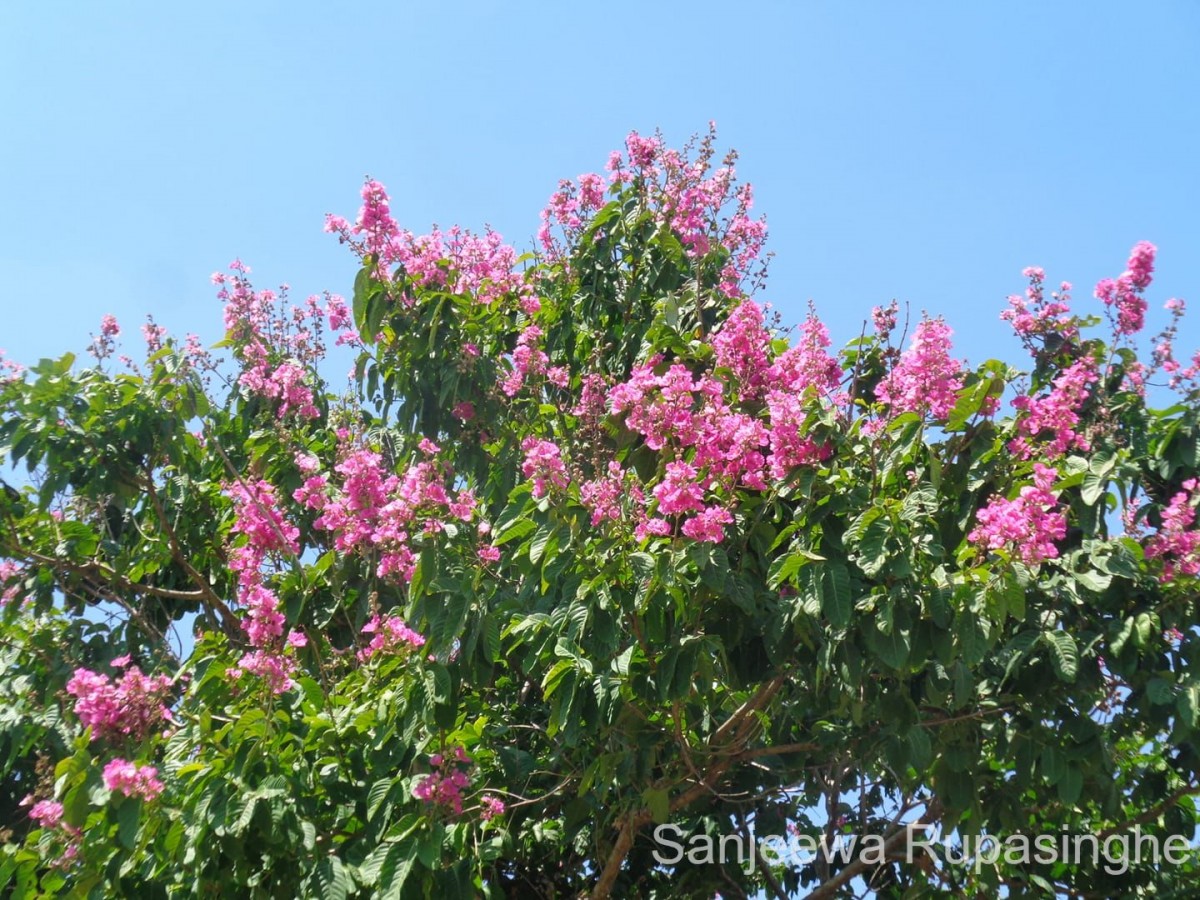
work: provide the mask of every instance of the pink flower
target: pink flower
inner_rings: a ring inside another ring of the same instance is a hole
[[[100,334],[94,338],[92,344],[89,348],[89,352],[98,360],[102,360],[112,355],[116,345],[116,339],[121,331],[116,318],[110,314],[102,316]]]
[[[84,668],[77,668],[66,686],[67,692],[76,698],[75,712],[82,725],[93,728],[93,737],[115,738],[128,737],[141,741],[168,713],[165,703],[171,689],[172,681],[166,674],[148,678],[137,666],[128,666],[116,683],[103,675]]]
[[[842,372],[836,358],[826,352],[831,343],[827,330],[812,311],[800,329],[800,337],[797,343],[783,352],[773,363],[768,377],[773,389],[823,398],[833,398],[841,382]]]
[[[1157,533],[1147,541],[1145,548],[1146,558],[1164,558],[1164,569],[1160,579],[1165,584],[1182,576],[1200,576],[1200,529],[1194,527],[1196,519],[1196,505],[1200,500],[1196,479],[1188,479],[1181,484],[1182,490],[1175,494],[1161,515],[1161,524]]]
[[[1127,262],[1127,270],[1115,280],[1106,278],[1097,283],[1094,295],[1107,306],[1116,308],[1115,334],[1119,335],[1134,335],[1143,329],[1147,303],[1141,294],[1152,282],[1156,249],[1153,244],[1143,241],[1135,245]]]
[[[410,652],[419,648],[425,644],[425,638],[407,626],[403,620],[396,616],[382,617],[375,615],[362,627],[362,633],[372,635],[372,639],[366,647],[358,652],[359,661],[365,662],[377,653],[384,652],[391,653]]]
[[[733,522],[733,516],[728,510],[720,506],[711,506],[703,509],[696,515],[685,521],[682,527],[683,534],[697,541],[719,543],[725,539],[724,526]]]
[[[565,489],[569,482],[565,466],[561,458],[561,449],[552,442],[528,436],[522,443],[522,449],[525,454],[522,470],[524,477],[533,481],[533,497],[538,498],[545,496],[551,487],[561,490]]]
[[[247,536],[249,545],[256,555],[277,551],[295,555],[299,552],[297,541],[300,529],[287,522],[279,508],[275,487],[269,482],[261,479],[257,481],[236,481],[227,485],[224,492],[233,500],[236,520],[232,531]]]
[[[607,467],[607,476],[584,482],[580,487],[580,500],[591,512],[590,524],[594,527],[600,525],[604,520],[619,521],[621,517],[621,503],[626,494],[625,474],[619,463],[614,460],[610,460]]]
[[[310,476],[317,472],[320,466],[318,458],[312,455],[301,452],[297,452],[294,456],[294,462],[300,473],[305,475]]]
[[[936,319],[924,318],[917,328],[909,347],[902,355],[895,367],[881,382],[876,391],[880,401],[889,406],[896,412],[914,412],[941,420],[948,417],[956,401],[956,395],[963,385],[962,363],[950,356],[952,332],[940,317]]]
[[[161,349],[163,340],[167,333],[167,329],[154,323],[150,318],[147,323],[143,324],[140,329],[147,344],[147,351],[152,354],[155,353]]]
[[[652,536],[667,536],[671,534],[671,525],[666,519],[652,517],[641,520],[635,528],[634,535],[636,540],[640,542],[645,540]]]
[[[1007,298],[1011,308],[1001,313],[1001,318],[1011,323],[1014,330],[1032,352],[1038,352],[1032,338],[1055,336],[1061,340],[1070,340],[1078,337],[1078,321],[1070,315],[1070,293],[1072,286],[1066,282],[1062,282],[1059,291],[1052,293],[1048,302],[1043,288],[1044,272],[1040,267],[1027,267],[1022,274],[1031,281],[1023,296],[1013,295]]]
[[[295,660],[291,657],[270,648],[252,650],[242,655],[236,666],[230,668],[227,673],[232,680],[239,680],[245,673],[258,677],[273,694],[282,694],[296,686],[292,677],[296,668]]]
[[[57,827],[61,821],[64,813],[64,808],[61,803],[51,800],[43,800],[33,803],[29,811],[29,818],[36,822],[40,828],[49,830]],[[21,805],[26,805],[32,801],[32,797],[26,797]]]
[[[1057,498],[1050,490],[1057,476],[1056,470],[1040,463],[1035,463],[1035,485],[1022,487],[1016,499],[1010,500],[994,495],[988,505],[977,513],[977,526],[968,536],[969,541],[985,549],[1006,549],[1015,557],[1030,566],[1059,556],[1055,542],[1063,540],[1066,533],[1066,516],[1057,510]]]
[[[11,560],[0,559],[0,608],[18,597],[18,586],[15,582],[23,571],[19,564]]]
[[[760,396],[765,386],[769,365],[767,354],[770,336],[765,327],[763,312],[760,306],[752,300],[745,300],[735,308],[713,336],[712,341],[717,365],[730,370],[737,381],[743,395],[752,398]]]
[[[1026,460],[1033,455],[1034,450],[1028,439],[1039,439],[1048,434],[1050,439],[1044,450],[1051,457],[1061,456],[1073,448],[1087,451],[1090,446],[1088,441],[1075,430],[1080,421],[1080,411],[1090,394],[1090,386],[1098,380],[1095,361],[1090,357],[1083,357],[1056,377],[1049,393],[1040,397],[1020,396],[1013,400],[1013,407],[1026,414],[1018,420],[1018,432],[1022,436],[1010,444],[1011,450]]]
[[[1127,262],[1127,269],[1134,288],[1140,291],[1149,286],[1152,280],[1156,250],[1154,245],[1146,241],[1141,241],[1135,245]]]
[[[658,512],[663,515],[671,515],[702,510],[706,485],[697,482],[698,473],[694,467],[685,462],[677,460],[667,464],[665,477],[653,490],[653,495],[658,501]]]
[[[139,766],[123,759],[115,758],[106,765],[103,772],[103,782],[110,791],[118,792],[133,797],[139,797],[146,801],[154,801],[162,792],[165,786],[157,777],[157,769],[152,766]]]
[[[539,327],[531,324],[524,329],[518,338],[517,343],[512,355],[512,370],[502,383],[501,387],[506,396],[512,397],[516,395],[528,379],[545,372],[549,361],[548,356],[538,348],[538,343],[544,334]]]
[[[484,795],[481,800],[481,817],[484,821],[488,821],[505,813],[506,809],[505,803],[499,798],[492,795]]]
[[[872,319],[874,328],[880,339],[886,341],[897,324],[898,302],[894,300],[886,307],[875,306],[872,311]]]
[[[430,763],[437,770],[424,776],[412,786],[413,797],[429,804],[449,809],[456,815],[461,814],[463,807],[462,793],[470,784],[470,778],[461,766],[472,762],[461,746],[456,746],[453,760],[439,754],[430,755]]]
[[[500,548],[493,545],[482,545],[478,551],[478,557],[481,562],[486,563],[494,563],[499,561],[501,557],[501,553]]]

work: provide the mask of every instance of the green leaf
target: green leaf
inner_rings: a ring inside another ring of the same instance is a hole
[[[546,550],[554,533],[554,527],[547,522],[539,528],[530,545],[529,555],[530,561],[536,565],[542,557]]]
[[[844,627],[850,623],[853,611],[849,573],[845,565],[840,562],[833,562],[824,567],[824,585],[825,589],[822,593],[822,612],[834,627]]]
[[[1079,662],[1078,649],[1074,638],[1068,633],[1064,631],[1043,632],[1043,641],[1049,648],[1051,661],[1055,672],[1059,679],[1066,682],[1073,682],[1077,676]]]
[[[1082,770],[1074,766],[1069,766],[1064,772],[1062,777],[1057,786],[1059,796],[1063,803],[1073,806],[1078,800],[1081,794],[1083,782]]]
[[[1084,570],[1086,571],[1074,573],[1075,580],[1086,589],[1096,593],[1102,593],[1108,588],[1112,580],[1112,576],[1101,573],[1095,570]]]
[[[654,822],[660,824],[668,821],[670,817],[670,810],[669,793],[663,789],[647,788],[642,794],[642,800],[650,811]]]
[[[1200,721],[1200,685],[1194,684],[1189,684],[1180,692],[1177,702],[1177,708],[1183,721],[1191,728],[1195,728]]]
[[[372,821],[384,800],[387,796],[394,782],[392,778],[385,778],[377,781],[372,787],[368,794],[367,801],[367,820]]]
[[[987,635],[979,616],[967,610],[962,610],[956,618],[954,631],[963,660],[969,666],[974,666],[982,661],[987,652],[988,646]]]
[[[868,633],[871,646],[883,662],[894,669],[900,669],[904,667],[908,659],[910,648],[910,642],[908,630],[896,623],[889,634],[885,634],[876,626]]]
[[[1047,744],[1043,749],[1041,760],[1041,768],[1043,776],[1050,785],[1057,785],[1067,770],[1066,760],[1061,750],[1054,744]]]
[[[323,900],[346,900],[352,886],[351,880],[340,859],[333,856],[327,856],[319,862],[314,874],[317,890],[317,895]]]
[[[494,546],[500,546],[510,541],[523,537],[536,529],[536,525],[532,520],[524,518],[517,518],[510,522],[498,532],[493,541]]]
[[[1146,686],[1146,694],[1152,704],[1159,705],[1168,705],[1174,702],[1175,698],[1174,685],[1162,678],[1157,677],[1150,679]]]
[[[574,659],[566,658],[558,661],[547,673],[542,682],[543,697],[549,699],[561,684],[564,676],[575,667]]]
[[[118,839],[122,846],[132,850],[136,845],[136,840],[142,803],[139,799],[128,797],[122,802],[117,811],[118,827]]]
[[[768,571],[767,585],[770,589],[777,590],[782,584],[790,579],[807,561],[804,556],[793,552],[789,552],[776,557],[772,562]]]
[[[493,614],[486,614],[482,621],[482,645],[485,657],[490,664],[495,664],[500,657],[501,647],[500,626],[498,617]]]
[[[426,570],[432,566],[432,553],[426,549],[420,553],[414,567],[409,588],[409,597],[412,602],[419,600],[424,594],[432,573]]]
[[[1107,477],[1090,471],[1084,475],[1081,490],[1081,497],[1084,503],[1091,507],[1106,493]]]
[[[411,841],[403,841],[391,845],[380,871],[379,889],[382,900],[399,900],[403,895],[403,890],[416,864],[416,859]]]
[[[927,731],[922,726],[917,726],[910,729],[907,735],[907,740],[910,751],[910,763],[915,770],[920,772],[927,768],[932,760],[932,752],[931,743]]]

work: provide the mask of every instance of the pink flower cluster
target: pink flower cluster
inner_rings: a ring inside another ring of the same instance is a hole
[[[518,253],[490,228],[481,236],[455,226],[444,232],[436,227],[429,234],[417,236],[399,227],[391,214],[389,198],[385,186],[369,179],[361,189],[362,204],[357,221],[352,225],[342,217],[331,215],[326,216],[326,231],[337,234],[342,242],[350,244],[360,256],[377,255],[380,278],[386,279],[396,266],[402,267],[404,274],[419,286],[443,288],[459,295],[472,295],[479,303],[490,304],[509,296],[516,297],[521,308],[531,316],[540,306],[523,273],[516,270]],[[412,297],[404,297],[404,302],[412,303]]]
[[[1096,286],[1094,295],[1116,314],[1115,334],[1130,336],[1142,331],[1147,304],[1142,294],[1152,281],[1156,249],[1153,244],[1143,241],[1135,245],[1127,262],[1127,270],[1116,279],[1102,279]]]
[[[238,602],[248,613],[242,624],[253,646],[266,647],[282,636],[285,618],[279,609],[278,596],[264,583],[263,566],[270,554],[298,555],[299,529],[287,522],[279,507],[274,486],[264,480],[253,482],[234,481],[225,488],[234,503],[235,521],[232,532],[247,537],[246,542],[230,550],[230,568],[238,575]]]
[[[594,173],[579,175],[576,183],[566,180],[559,181],[559,189],[552,194],[547,205],[541,212],[541,225],[538,232],[538,240],[548,253],[554,253],[557,246],[552,234],[552,223],[556,223],[569,233],[576,233],[583,228],[586,217],[603,207],[606,187],[603,177]]]
[[[899,307],[898,301],[892,300],[887,307],[873,307],[872,316],[873,327],[880,340],[887,341],[897,324],[898,311]]]
[[[462,793],[470,784],[470,778],[462,766],[470,764],[471,760],[461,746],[455,746],[452,755],[436,754],[430,755],[430,764],[436,769],[414,784],[412,791],[414,798],[452,810],[455,815],[461,814],[463,807]]]
[[[31,794],[23,800],[21,805],[31,805],[28,815],[40,828],[49,830],[57,828],[62,820],[64,809],[62,803],[52,800],[41,800],[34,802]]]
[[[75,712],[82,725],[93,728],[93,737],[110,739],[129,738],[141,740],[170,714],[164,702],[169,697],[172,681],[167,675],[147,676],[137,666],[129,665],[128,656],[114,660],[114,665],[125,669],[117,682],[104,675],[85,668],[77,668],[66,686],[67,692],[76,698]]]
[[[0,388],[16,381],[20,378],[24,370],[22,365],[12,360],[6,359],[6,350],[0,349]]]
[[[167,335],[167,329],[155,323],[152,317],[148,316],[146,323],[141,326],[141,331],[146,342],[148,353],[153,354],[157,352],[162,348],[163,342]]]
[[[522,472],[525,478],[533,481],[533,497],[538,498],[544,497],[550,489],[565,490],[569,483],[569,477],[558,446],[552,442],[528,436],[522,443],[522,450],[525,455],[522,467]]]
[[[1161,525],[1157,533],[1146,542],[1145,549],[1146,558],[1164,558],[1164,569],[1160,579],[1163,583],[1171,582],[1182,576],[1200,576],[1200,528],[1196,528],[1196,507],[1200,500],[1200,493],[1197,489],[1198,481],[1193,478],[1183,482],[1181,491],[1175,494],[1161,516]]]
[[[105,314],[102,318],[101,323],[100,334],[94,337],[88,352],[100,361],[112,355],[116,346],[116,338],[122,333],[117,320],[112,314]]]
[[[766,396],[769,419],[769,468],[772,479],[784,480],[792,470],[820,462],[829,455],[830,450],[807,433],[807,422],[814,399],[837,405],[844,399],[839,389],[842,372],[837,360],[827,352],[830,342],[826,328],[816,317],[815,313],[811,313],[801,327],[799,340],[780,355],[771,366],[767,380],[771,387]]]
[[[676,362],[663,369],[659,356],[635,368],[628,379],[609,388],[608,401],[613,414],[624,414],[627,426],[642,434],[649,449],[667,450],[664,476],[651,492],[658,516],[685,516],[680,532],[697,540],[719,542],[733,517],[725,502],[711,502],[714,491],[727,495],[739,487],[766,491],[769,476],[780,481],[798,467],[813,464],[828,455],[828,449],[811,436],[808,421],[813,411],[840,402],[841,367],[827,351],[830,342],[824,326],[811,314],[803,325],[798,342],[772,361],[770,353],[772,337],[765,325],[762,309],[752,300],[743,301],[713,337],[716,368],[713,374],[694,375],[688,367]],[[612,516],[621,482],[620,472],[611,468],[607,477],[590,483],[585,500],[593,510],[593,522]],[[634,532],[640,538],[671,533],[672,525],[663,518],[642,518]]]
[[[415,563],[413,541],[421,534],[441,533],[448,518],[471,521],[477,501],[470,490],[464,490],[453,496],[444,485],[450,474],[448,466],[430,459],[412,465],[400,476],[386,469],[380,453],[346,444],[342,449],[340,462],[333,468],[341,486],[331,484],[328,474],[310,474],[303,486],[295,491],[293,499],[321,513],[314,523],[315,527],[333,534],[335,549],[344,552],[368,553],[377,549],[380,553],[377,575],[381,578],[396,575],[407,581],[411,579]],[[437,446],[430,444],[425,451],[436,452]]]
[[[1186,304],[1182,299],[1170,298],[1165,305],[1171,316],[1170,324],[1154,339],[1153,354],[1153,371],[1162,370],[1170,376],[1169,386],[1175,390],[1183,389],[1192,392],[1200,392],[1200,351],[1195,352],[1186,368],[1174,355],[1174,342],[1178,334],[1179,325],[1184,315]]]
[[[18,598],[18,585],[13,583],[24,571],[18,563],[12,560],[0,559],[0,608]]]
[[[693,156],[692,144],[680,151],[666,147],[660,136],[644,137],[632,131],[625,140],[627,157],[614,150],[607,165],[609,185],[634,184],[659,226],[672,229],[691,258],[705,258],[719,246],[728,254],[721,275],[720,289],[729,297],[741,296],[741,284],[760,255],[766,240],[765,220],[750,218],[754,195],[750,184],[737,185],[734,168],[735,154],[729,154],[718,169],[711,168],[716,130],[712,127]],[[587,226],[589,217],[604,204],[605,186],[602,176],[586,173],[574,183],[562,180],[541,214],[542,224],[537,237],[549,259],[562,260],[565,247],[555,237],[556,226],[573,242]]]
[[[925,317],[917,327],[909,347],[901,356],[895,367],[883,378],[877,389],[878,399],[897,413],[913,412],[939,420],[946,419],[955,405],[957,394],[963,384],[962,363],[950,355],[952,331],[941,318],[932,319]]]
[[[309,419],[319,417],[312,388],[308,384],[308,372],[325,357],[324,335],[326,319],[331,329],[339,333],[336,343],[357,345],[358,338],[351,325],[349,312],[343,298],[326,294],[324,307],[316,296],[310,296],[303,305],[289,306],[286,285],[277,293],[270,290],[255,291],[248,278],[249,269],[236,259],[230,266],[231,274],[213,273],[212,282],[220,287],[216,296],[224,302],[225,327],[242,370],[238,382],[250,392],[278,403],[277,415],[281,418],[290,413]]]
[[[538,343],[544,334],[538,326],[531,324],[524,328],[519,336],[512,355],[512,369],[500,386],[507,397],[513,397],[521,390],[527,379],[546,372],[550,358],[540,349]]]
[[[117,757],[109,762],[103,770],[103,780],[105,787],[112,791],[118,792],[131,797],[139,797],[148,802],[157,798],[163,791],[164,785],[157,777],[157,769],[151,765],[141,766]]]
[[[238,575],[237,600],[246,613],[241,623],[252,647],[228,673],[236,680],[247,673],[261,677],[275,693],[282,693],[292,686],[291,676],[295,668],[295,661],[284,652],[282,640],[286,619],[280,607],[279,597],[266,582],[264,568],[270,556],[299,554],[299,530],[287,521],[279,506],[274,486],[263,479],[255,482],[238,481],[227,485],[225,491],[234,503],[235,521],[231,532],[247,539],[229,551],[230,569]]]
[[[489,821],[505,813],[506,811],[506,805],[501,799],[493,795],[488,794],[481,797],[481,811],[480,815],[483,821]]]
[[[594,527],[605,521],[617,522],[623,519],[627,501],[634,507],[640,507],[644,502],[644,494],[640,483],[632,473],[626,473],[617,461],[609,460],[606,474],[580,484],[580,500],[591,513],[590,524]]]
[[[1056,469],[1035,462],[1034,484],[1022,487],[1017,498],[1012,500],[993,495],[988,505],[977,513],[977,527],[967,536],[969,541],[987,550],[1005,549],[1029,566],[1058,556],[1057,542],[1066,536],[1066,516],[1057,509],[1058,501],[1051,488],[1057,477]]]
[[[1044,270],[1039,267],[1028,267],[1022,272],[1030,283],[1023,296],[1013,295],[1008,297],[1010,308],[1001,313],[1001,318],[1011,323],[1014,331],[1031,351],[1036,351],[1033,339],[1052,335],[1065,340],[1076,339],[1079,333],[1077,320],[1070,312],[1070,293],[1073,285],[1065,281],[1061,283],[1059,291],[1051,293],[1049,302],[1046,297],[1044,287]]]
[[[30,806],[29,817],[38,827],[60,839],[61,843],[56,860],[51,863],[52,868],[64,870],[78,857],[82,842],[82,833],[80,829],[69,824],[63,820],[65,809],[62,803],[54,800],[35,800],[33,795],[28,795],[19,803],[21,807]]]
[[[388,653],[405,652],[418,649],[425,644],[425,638],[407,626],[403,620],[395,615],[384,618],[376,614],[361,628],[362,634],[371,635],[370,643],[358,652],[357,657],[362,662],[366,662],[377,653],[384,652]]]
[[[1040,440],[1049,435],[1048,441],[1040,450],[1051,458],[1063,455],[1073,448],[1087,451],[1090,445],[1086,438],[1075,430],[1080,422],[1080,411],[1090,395],[1090,386],[1098,380],[1095,361],[1090,357],[1084,357],[1074,363],[1056,377],[1049,392],[1043,396],[1020,395],[1012,401],[1013,407],[1024,414],[1017,422],[1019,436],[1009,443],[1010,449],[1023,459],[1029,459],[1036,451],[1031,441]]]

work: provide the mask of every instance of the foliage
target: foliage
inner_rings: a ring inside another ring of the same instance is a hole
[[[988,863],[902,854],[878,864],[658,861],[653,826],[672,822],[686,834],[897,834],[916,819],[962,835],[1145,832],[1193,836],[1200,774],[1196,615],[1200,433],[1195,374],[1172,355],[1180,302],[1145,363],[1137,355],[1155,249],[1139,244],[1125,274],[1098,287],[1097,316],[1072,313],[1068,285],[1047,297],[1039,269],[1005,314],[1032,354],[1028,373],[996,359],[964,368],[942,320],[924,318],[905,342],[893,303],[836,356],[815,313],[790,336],[748,296],[760,282],[765,227],[709,137],[679,152],[635,133],[601,174],[562,183],[544,213],[537,252],[520,257],[497,236],[454,229],[416,237],[394,223],[382,185],[367,182],[359,219],[326,224],[361,260],[351,302],[254,290],[241,263],[217,276],[233,368],[148,323],[145,365],[113,366],[118,323],[106,319],[87,368],[70,356],[8,371],[0,385],[0,449],[29,479],[0,496],[0,824],[0,880],[14,896],[324,897],[840,895],[855,887],[894,897],[950,892],[1154,896],[1196,889],[1195,866]],[[339,396],[322,376],[328,339],[356,355],[352,390]]]

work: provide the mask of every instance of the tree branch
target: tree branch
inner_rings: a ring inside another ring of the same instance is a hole
[[[913,830],[928,828],[940,818],[943,812],[940,802],[936,798],[925,802],[926,814],[921,822],[913,823],[900,823],[885,837],[882,855],[884,859],[892,858],[900,854],[901,848],[907,847],[907,842]],[[826,900],[833,897],[842,886],[861,874],[871,865],[859,857],[808,894],[803,900]],[[900,815],[907,811],[902,809]]]

